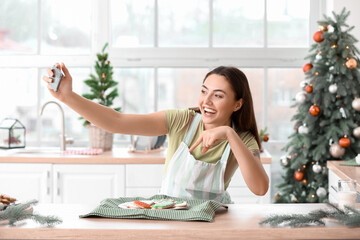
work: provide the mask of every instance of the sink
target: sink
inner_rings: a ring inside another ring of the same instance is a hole
[[[67,149],[66,151],[62,151],[58,148],[45,147],[41,148],[32,147],[29,147],[25,148],[20,148],[1,151],[0,152],[0,156],[5,156],[26,155],[34,155],[32,156],[40,155],[57,156],[62,155],[60,156],[69,155],[96,155],[101,154],[104,152],[100,149],[95,149],[79,148],[75,148]]]
[[[62,150],[61,152],[58,148],[26,148],[22,149],[14,149],[8,150],[9,155],[14,155],[18,154],[25,155],[32,154],[36,155],[41,154],[54,155],[58,155],[62,154]]]

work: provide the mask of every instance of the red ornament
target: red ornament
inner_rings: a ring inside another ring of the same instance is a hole
[[[307,72],[314,66],[310,63],[307,63],[303,65],[303,72]]]
[[[309,111],[312,116],[316,116],[320,114],[320,108],[317,106],[316,105],[312,105],[309,109]]]
[[[346,148],[350,146],[350,138],[349,140],[346,136],[344,137],[339,140],[339,145],[344,148]]]
[[[319,43],[323,41],[324,39],[322,37],[322,33],[324,32],[320,31],[318,31],[314,33],[313,37],[314,41]]]
[[[303,180],[304,176],[304,173],[300,171],[296,171],[294,174],[294,179],[298,181],[299,181]]]
[[[308,93],[312,93],[313,92],[313,88],[312,85],[308,85],[305,87],[305,91]]]
[[[267,142],[269,140],[269,136],[268,135],[264,135],[264,142]]]

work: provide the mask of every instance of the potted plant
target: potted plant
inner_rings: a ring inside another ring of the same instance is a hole
[[[110,63],[108,59],[108,53],[105,52],[105,49],[109,46],[107,42],[102,49],[101,53],[97,53],[97,60],[94,67],[96,75],[92,74],[89,75],[89,79],[84,80],[84,82],[90,89],[91,93],[86,93],[81,96],[100,104],[108,107],[112,107],[114,99],[119,96],[118,93],[118,89],[116,88],[117,82],[113,80],[113,68]],[[112,149],[113,139],[113,134],[95,126],[88,121],[82,118],[84,121],[83,125],[89,128],[89,136],[90,144],[92,148],[100,148],[107,151]],[[119,111],[122,109],[119,107],[114,108],[114,110]]]

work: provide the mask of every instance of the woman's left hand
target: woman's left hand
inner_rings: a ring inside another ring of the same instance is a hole
[[[222,140],[226,140],[227,138],[227,132],[233,129],[228,126],[222,126],[203,131],[201,135],[191,147],[190,146],[189,152],[192,152],[201,142],[203,146],[202,152],[203,154],[207,152],[209,148],[210,148],[217,143]]]

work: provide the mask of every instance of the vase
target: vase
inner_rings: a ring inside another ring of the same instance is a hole
[[[94,125],[88,125],[89,135],[89,139],[91,148],[101,149],[104,151],[108,151],[112,150],[113,140],[113,133],[108,132]]]

